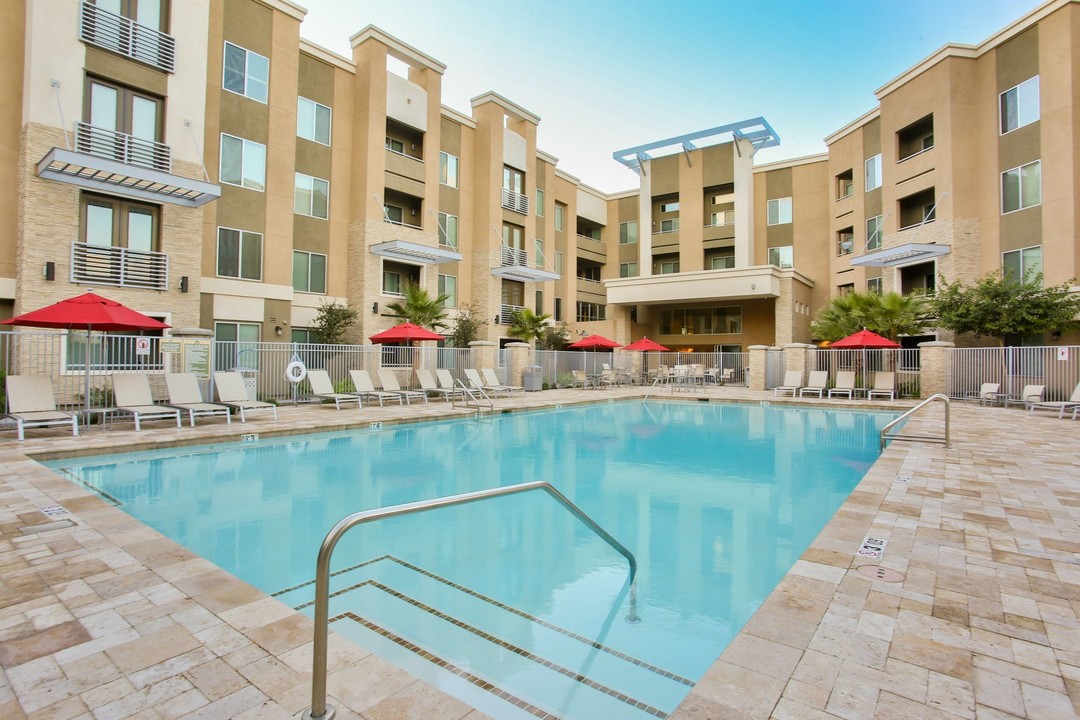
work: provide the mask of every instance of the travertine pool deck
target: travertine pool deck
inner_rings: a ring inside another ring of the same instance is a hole
[[[952,403],[952,446],[895,443],[882,455],[829,524],[671,717],[683,720],[742,718],[1064,718],[1080,716],[1080,422],[1043,414]],[[314,406],[282,408],[280,422],[261,414],[244,424],[213,420],[179,430],[155,422],[136,435],[126,423],[73,438],[59,430],[31,430],[21,445],[6,431],[0,450],[0,718],[98,718],[295,718],[310,704],[311,620],[233,577],[28,458],[203,442],[252,433],[287,433],[442,417],[454,412],[441,400],[427,404],[342,410]],[[331,636],[329,690],[339,718],[444,720],[487,717],[337,636]],[[500,410],[640,396],[643,388],[600,391],[548,391],[495,401]],[[810,403],[724,386],[704,395],[714,400]],[[938,405],[910,424],[911,432],[941,432],[942,412]],[[880,562],[855,555],[867,534],[889,541]],[[863,564],[881,565],[905,576],[898,583],[872,579],[856,571]],[[60,503],[69,514],[46,518],[41,507]],[[842,400],[827,404],[854,408],[866,405]]]

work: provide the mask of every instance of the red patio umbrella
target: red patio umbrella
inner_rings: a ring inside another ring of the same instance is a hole
[[[409,322],[406,322],[371,336],[370,340],[376,343],[403,342],[430,340],[443,340],[444,336]]]
[[[619,343],[599,335],[593,334],[583,338],[576,342],[570,344],[566,347],[578,349],[595,349],[599,348],[608,349],[612,349],[620,347]]]
[[[900,349],[900,345],[886,338],[864,328],[865,329],[830,344],[829,348],[852,349]]]
[[[640,339],[621,348],[630,351],[669,351],[669,348],[663,346],[656,342],[645,337]]]

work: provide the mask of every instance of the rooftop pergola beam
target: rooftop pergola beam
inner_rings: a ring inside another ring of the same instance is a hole
[[[656,141],[614,152],[612,158],[636,171],[642,166],[642,160],[651,159],[647,151],[681,146],[685,153],[697,148],[693,141],[705,138],[715,138],[721,136],[749,139],[756,150],[780,145],[780,138],[763,116],[661,140]]]

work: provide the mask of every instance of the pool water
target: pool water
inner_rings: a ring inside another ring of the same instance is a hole
[[[318,545],[335,522],[355,511],[536,480],[549,481],[636,556],[640,571],[631,589],[626,560],[544,492],[526,493],[362,525],[346,534],[334,554],[331,609],[332,629],[496,718],[554,717],[616,720],[667,717],[834,514],[878,455],[878,432],[895,414],[740,404],[627,402],[337,433],[47,462],[163,534],[284,602],[310,614]]]

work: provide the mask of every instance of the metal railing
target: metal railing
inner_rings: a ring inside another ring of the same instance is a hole
[[[888,441],[902,441],[938,443],[948,447],[950,436],[950,408],[951,400],[946,394],[936,393],[918,404],[885,425],[881,430],[879,444],[882,451],[886,448]],[[919,410],[934,402],[944,402],[944,435],[903,435],[891,432],[893,428],[910,417]]]
[[[1080,379],[1080,346],[1069,346],[1001,347],[979,348],[951,348],[947,350],[946,375],[946,393],[952,398],[965,398],[978,391],[983,383],[999,383],[1001,394],[1007,398],[1018,399],[1024,385],[1044,385],[1044,400],[1066,400]]]
[[[82,5],[80,20],[80,40],[126,56],[167,72],[173,72],[175,61],[175,40],[172,36],[142,25],[131,19],[103,10],[93,3],[84,1]]]
[[[336,711],[326,704],[328,652],[330,560],[336,545],[347,531],[358,525],[376,520],[465,504],[486,499],[536,490],[544,490],[628,561],[629,571],[628,583],[632,586],[637,572],[637,563],[633,554],[548,482],[537,481],[485,490],[358,512],[348,515],[336,524],[325,537],[318,553],[315,590],[315,624],[313,641],[312,682],[312,702],[308,710],[300,717],[304,720],[332,720]]]
[[[169,259],[166,253],[134,250],[122,247],[98,246],[76,241],[72,243],[70,280],[77,283],[158,290],[168,290]]]
[[[528,252],[523,250],[506,246],[501,246],[500,251],[500,261],[502,267],[519,266],[524,267],[528,267]]]
[[[465,407],[470,407],[474,402],[476,407],[477,417],[479,419],[482,409],[480,401],[481,398],[486,401],[489,413],[494,413],[494,404],[492,400],[482,388],[476,387],[458,378],[455,382],[461,391],[461,396]],[[451,400],[451,406],[456,409],[457,405],[457,395],[455,394]]]
[[[171,149],[169,145],[143,139],[118,131],[96,127],[84,122],[75,122],[75,150],[79,152],[120,162],[126,164],[149,168],[171,173]]]
[[[505,325],[512,324],[514,313],[525,309],[524,306],[511,305],[507,304],[500,305],[499,320],[499,324],[503,324]]]
[[[504,188],[501,191],[501,206],[512,211],[527,215],[529,212],[529,199],[526,195]]]

